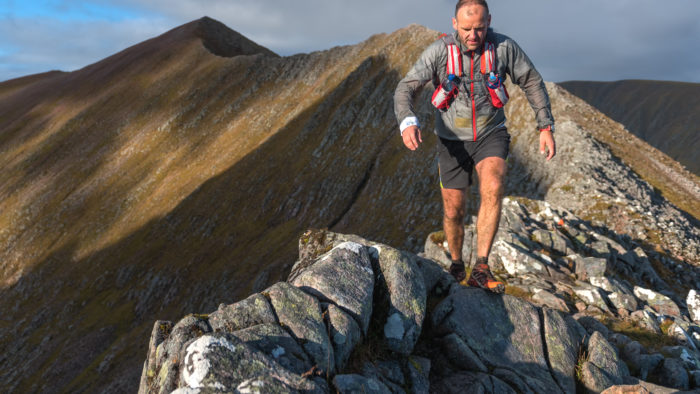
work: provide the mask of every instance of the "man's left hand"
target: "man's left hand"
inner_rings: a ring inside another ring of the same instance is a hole
[[[540,153],[543,155],[547,155],[546,159],[548,161],[554,157],[556,153],[555,143],[552,132],[548,130],[541,130],[540,133]]]

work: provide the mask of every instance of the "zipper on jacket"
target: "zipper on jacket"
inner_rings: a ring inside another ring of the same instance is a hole
[[[470,53],[470,77],[471,81],[470,86],[470,91],[472,111],[472,119],[473,137],[473,141],[477,140],[476,116],[475,100],[474,95],[474,52],[473,49]]]

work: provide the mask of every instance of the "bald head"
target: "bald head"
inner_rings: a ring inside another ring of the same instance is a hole
[[[455,8],[455,16],[456,18],[461,8],[465,6],[478,5],[482,6],[486,9],[486,14],[489,15],[490,14],[488,5],[486,1],[487,0],[459,0]]]

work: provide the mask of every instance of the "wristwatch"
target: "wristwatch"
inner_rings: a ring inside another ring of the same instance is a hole
[[[549,125],[543,128],[540,128],[539,131],[549,131],[553,133],[555,128],[554,127],[553,123],[552,125]]]

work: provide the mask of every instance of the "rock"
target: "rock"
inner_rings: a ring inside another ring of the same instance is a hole
[[[338,393],[344,394],[344,393],[391,394],[391,391],[382,383],[375,379],[367,378],[361,375],[353,374],[349,374],[345,375],[337,375],[334,377],[332,382]]]
[[[636,376],[645,381],[650,373],[665,359],[662,355],[657,353],[649,355],[640,343],[636,341],[629,341],[622,349],[620,354],[621,358],[625,361],[629,368],[632,375]]]
[[[660,328],[656,319],[649,311],[643,310],[639,310],[634,312],[630,315],[631,319],[637,323],[640,327],[644,329],[658,334],[662,333]]]
[[[440,296],[446,294],[452,284],[456,283],[453,277],[445,271],[446,270],[433,260],[428,259],[406,253],[406,256],[412,259],[421,271],[427,294],[433,293],[435,295]]]
[[[141,380],[139,387],[139,394],[148,393],[148,386],[149,386],[157,372],[157,359],[156,355],[158,346],[167,338],[172,330],[173,324],[169,321],[158,320],[154,324],[149,343],[147,357],[144,364],[144,369],[142,373]]]
[[[546,308],[542,310],[543,317],[544,335],[546,343],[547,355],[553,375],[559,386],[566,393],[576,393],[576,383],[574,378],[577,362],[577,356],[580,344],[583,338],[579,337],[575,329],[569,326],[560,312]]]
[[[588,392],[598,393],[609,387],[622,384],[622,380],[611,375],[591,362],[587,361],[581,365],[581,383]]]
[[[274,360],[246,344],[231,334],[217,333],[210,335],[205,335],[188,343],[183,353],[180,380],[180,387],[188,387],[194,389],[203,389],[207,388],[233,392],[241,385],[250,385],[255,381],[261,382],[265,391],[276,392],[288,392],[294,390],[307,390],[315,392],[325,391],[314,381],[303,378],[299,375],[290,372]],[[253,386],[261,387],[259,383]]]
[[[386,321],[383,326],[384,339],[391,350],[404,355],[410,354],[420,335],[426,311],[426,302],[427,296],[424,281],[421,273],[414,261],[399,250],[384,246],[375,245],[378,269],[381,274],[379,282],[381,302],[386,306]]]
[[[543,392],[559,390],[558,385],[554,380],[547,365],[544,345],[542,341],[542,324],[537,308],[526,302],[508,295],[495,295],[479,289],[459,287],[454,289],[451,294],[436,306],[431,316],[431,323],[436,335],[448,335],[452,333],[459,337],[487,368],[501,368],[513,370],[532,390]],[[568,332],[567,328],[561,327],[562,332]],[[576,352],[572,357],[576,359]]]
[[[295,277],[289,282],[322,301],[329,301],[344,309],[354,317],[360,325],[364,333],[366,334],[372,312],[372,304],[374,285],[374,274],[369,256],[366,247],[360,244],[352,242],[344,242],[318,258],[311,264],[304,268],[297,270]]]
[[[517,393],[506,383],[494,376],[479,372],[460,371],[441,379],[431,386],[431,391],[436,393],[455,394],[512,394]]]
[[[361,342],[362,336],[359,325],[349,315],[339,308],[332,304],[329,304],[327,309],[329,318],[330,338],[334,350],[336,369],[342,371],[345,365],[356,345]]]
[[[159,392],[169,392],[173,390],[177,387],[178,375],[183,347],[187,342],[192,340],[212,331],[206,319],[195,315],[189,315],[182,319],[173,327],[168,336],[156,349],[156,356],[155,375],[151,381],[150,385],[157,387]]]
[[[429,379],[431,364],[430,359],[417,356],[409,356],[407,360],[407,377],[410,384],[410,392],[417,394],[428,394],[430,390],[430,383]]]
[[[686,299],[687,306],[691,319],[695,322],[700,324],[700,296],[695,289],[690,290]]]
[[[601,394],[650,394],[650,392],[644,387],[640,385],[616,385],[608,388],[602,391]]]
[[[583,258],[575,258],[575,272],[577,276],[580,280],[586,280],[592,277],[601,277],[605,275],[607,264],[607,260],[603,258],[589,257]]]
[[[592,286],[588,288],[582,288],[578,287],[573,289],[576,295],[588,305],[596,307],[603,311],[610,313],[610,309],[608,307],[603,294],[598,288]]]
[[[612,380],[617,384],[622,383],[624,377],[629,376],[629,371],[625,363],[620,360],[615,349],[603,336],[600,332],[596,331],[591,336],[588,346],[588,361],[607,373]]]
[[[279,282],[262,292],[269,295],[271,303],[281,325],[288,328],[320,370],[331,374],[335,372],[333,349],[321,314],[319,302],[316,298],[285,282]]]
[[[658,382],[662,385],[675,388],[681,390],[688,390],[690,381],[688,374],[683,366],[683,361],[676,358],[667,358],[662,362],[658,372]]]
[[[632,290],[626,285],[622,282],[612,277],[601,276],[599,277],[594,276],[588,278],[588,282],[595,286],[600,288],[608,292],[615,293],[613,292],[629,295],[633,295]]]
[[[635,296],[641,300],[645,301],[648,305],[658,313],[664,315],[681,317],[680,308],[668,297],[655,291],[637,286],[635,286],[633,290]]]
[[[233,332],[232,335],[276,361],[285,368],[290,371],[300,375],[309,370],[313,365],[302,348],[290,334],[277,324],[261,324]]]
[[[504,240],[500,239],[493,244],[491,255],[496,257],[510,276],[516,276],[528,273],[533,273],[543,275],[548,275],[545,264],[532,254],[526,248]]]
[[[451,260],[447,250],[444,231],[438,231],[436,232],[430,233],[426,239],[424,247],[424,253],[426,257],[440,264],[443,268],[448,269],[451,264]]]
[[[456,333],[451,333],[438,340],[444,353],[452,364],[459,369],[464,369],[481,372],[487,372],[488,369],[474,352]]]
[[[254,326],[260,324],[277,324],[276,318],[268,301],[262,294],[256,293],[241,301],[230,305],[221,304],[217,310],[209,315],[209,323],[214,331],[219,332],[232,332]]]
[[[689,376],[691,387],[698,388],[700,388],[700,370],[692,370],[694,371],[689,371]]]
[[[362,367],[362,376],[379,381],[387,387],[393,393],[402,393],[406,392],[402,388],[405,384],[405,378],[401,369],[401,365],[395,360],[385,361],[365,362]]]
[[[564,300],[560,298],[545,290],[539,289],[535,289],[534,294],[531,300],[537,303],[566,313],[570,312],[570,311]]]
[[[637,310],[638,306],[637,300],[634,296],[622,293],[615,292],[607,295],[608,300],[618,309],[623,309],[631,312]]]
[[[685,347],[681,346],[664,346],[660,351],[667,356],[671,358],[675,358],[681,360],[683,363],[684,368],[691,370],[700,369],[700,361],[698,357],[699,353],[693,351]]]

